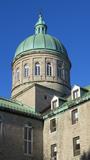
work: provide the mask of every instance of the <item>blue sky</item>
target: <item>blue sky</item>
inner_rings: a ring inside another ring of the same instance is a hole
[[[56,37],[63,43],[66,48],[68,52],[68,54],[72,63],[71,76],[71,84],[78,84],[81,86],[86,86],[90,84],[90,29],[90,0],[0,0],[0,76],[0,96],[3,97],[9,98],[11,94],[11,86],[12,82],[11,67],[15,51],[19,43],[23,40],[30,35],[34,34],[34,26],[38,18],[38,15],[41,10],[43,13],[44,19],[48,27],[48,33]]]

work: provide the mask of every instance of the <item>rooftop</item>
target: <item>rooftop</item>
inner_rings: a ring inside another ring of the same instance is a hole
[[[57,108],[55,109],[50,111],[44,115],[40,114],[36,112],[35,111],[32,107],[25,105],[20,102],[9,100],[2,98],[0,98],[0,110],[14,113],[23,115],[33,117],[31,118],[35,118],[41,120],[46,119],[50,117],[54,116],[67,110],[73,107],[77,106],[82,103],[84,103],[88,101],[90,101],[90,91],[86,93],[83,96],[78,98],[74,100],[70,100],[66,102],[65,102]]]
[[[20,102],[9,100],[2,98],[0,98],[0,110],[7,111],[20,114],[30,116],[35,118],[42,119],[42,118],[41,114],[35,112],[34,108],[31,107],[23,104]]]
[[[51,111],[47,114],[43,116],[43,119],[46,119],[60,113],[65,111],[73,107],[77,106],[82,103],[84,103],[88,101],[90,101],[90,92],[85,93],[82,97],[76,98],[78,99],[68,101],[62,104],[62,105],[55,109]]]
[[[27,54],[27,51],[30,55],[32,52],[32,51],[41,50],[46,50],[56,52],[59,54],[63,54],[66,57],[68,57],[67,52],[65,48],[61,42],[56,38],[48,34],[47,33],[47,26],[43,19],[42,15],[39,15],[39,17],[37,23],[35,25],[35,33],[32,35],[28,37],[23,41],[21,42],[17,48],[15,53],[14,60],[20,57],[21,56],[23,56]]]

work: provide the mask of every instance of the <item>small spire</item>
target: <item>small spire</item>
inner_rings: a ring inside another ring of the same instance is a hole
[[[47,26],[44,21],[43,18],[42,14],[40,13],[39,12],[39,17],[37,23],[35,25],[35,34],[38,34],[43,33],[41,34],[46,34],[47,30]]]
[[[39,17],[38,21],[42,23],[45,21],[43,21],[43,17],[40,11],[39,16]]]

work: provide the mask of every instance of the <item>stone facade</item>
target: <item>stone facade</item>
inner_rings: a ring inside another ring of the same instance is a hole
[[[61,56],[56,55],[52,53],[46,52],[34,51],[36,52],[27,53],[26,56],[24,56],[16,60],[15,61],[13,64],[13,75],[12,92],[12,98],[18,93],[27,87],[33,84],[33,83],[37,83],[41,85],[55,90],[56,91],[60,92],[60,96],[61,94],[63,97],[64,93],[66,95],[70,94],[70,63],[66,58],[61,55]],[[60,79],[57,76],[57,62],[61,62],[65,63],[64,70],[65,68],[68,72],[68,77],[66,82],[66,80]],[[29,77],[25,78],[24,75],[23,71],[24,65],[27,63],[30,67],[30,73]],[[46,63],[49,62],[50,62],[52,66],[52,76],[47,76],[46,73]],[[38,62],[39,62],[41,67],[41,74],[39,76],[35,76],[35,63]],[[19,68],[20,72],[19,79],[19,81],[15,81],[15,73],[17,68]]]
[[[26,109],[19,111],[16,106],[9,107],[10,103],[11,102],[7,102],[7,109],[4,109],[1,105],[1,100],[0,103],[0,155],[0,160],[31,160],[50,160],[51,158],[51,145],[56,144],[57,148],[56,150],[57,154],[56,156],[56,160],[62,159],[63,160],[80,160],[81,154],[82,156],[85,151],[86,153],[90,151],[90,99],[90,95],[88,92],[88,96],[74,100],[72,100],[70,105],[68,102],[63,102],[63,104],[55,109],[46,113],[44,111],[44,115],[38,115],[37,113],[35,117],[33,114],[34,112],[29,113]],[[33,150],[31,155],[26,155],[24,152],[24,128],[26,124],[31,124],[33,131],[33,139],[32,148]],[[74,155],[74,151],[73,140],[76,137],[80,137],[80,152],[78,155]],[[72,120],[72,112],[77,109],[78,115],[78,119],[73,125]],[[52,131],[51,130],[51,122],[54,118],[56,121],[56,129]],[[2,120],[2,129],[1,126],[1,118]],[[2,99],[2,101],[2,106],[4,103]],[[20,106],[24,107],[22,104]],[[27,105],[28,109],[30,108]],[[22,113],[27,112],[24,114]],[[75,101],[74,103],[72,102]]]
[[[43,131],[42,133],[43,127],[43,121],[32,118],[25,116],[17,114],[14,114],[6,112],[0,111],[0,115],[2,118],[2,134],[0,134],[0,160],[33,160],[42,160],[43,158]],[[30,156],[28,156],[24,154],[24,128],[29,122],[33,129],[33,154]]]
[[[54,94],[58,96],[60,96],[60,92],[55,91],[54,89],[50,89],[46,87],[42,86],[38,84],[33,84],[33,85],[29,87],[22,92],[18,93],[14,98],[13,96],[13,100],[16,100],[22,102],[22,103],[32,107],[34,108],[36,112],[44,112],[44,110],[49,109],[50,111],[51,107],[51,99],[52,99]]]
[[[39,19],[35,26],[35,34],[29,37],[22,42],[18,47],[16,51],[12,66],[12,91],[11,100],[0,98],[0,160],[80,160],[80,156],[85,152],[90,151],[90,90],[76,86],[71,91],[70,76],[71,63],[68,57],[67,52],[65,48],[61,42],[57,39],[47,34],[47,26],[44,21],[42,16],[39,14]],[[24,70],[26,65],[29,69]],[[47,70],[47,63],[50,66]],[[57,106],[56,104],[56,100],[58,100]],[[37,63],[38,68],[35,68]]]
[[[53,144],[57,144],[57,160],[61,159],[64,160],[80,160],[80,156],[85,152],[88,153],[86,152],[90,151],[90,115],[90,101],[88,102],[87,102],[67,110],[66,111],[56,115],[49,118],[44,121],[43,139],[43,150],[44,160],[50,160],[51,156],[51,145]],[[73,151],[73,138],[79,136],[80,138],[80,155],[76,156],[74,156]],[[71,116],[72,110],[76,109],[77,107],[78,111],[78,119],[77,123],[72,125],[72,120]],[[50,120],[54,118],[56,118],[56,131],[51,133],[50,128]]]

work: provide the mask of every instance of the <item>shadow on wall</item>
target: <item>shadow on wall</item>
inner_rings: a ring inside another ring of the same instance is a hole
[[[90,150],[89,152],[85,152],[81,155],[80,160],[90,160]]]

